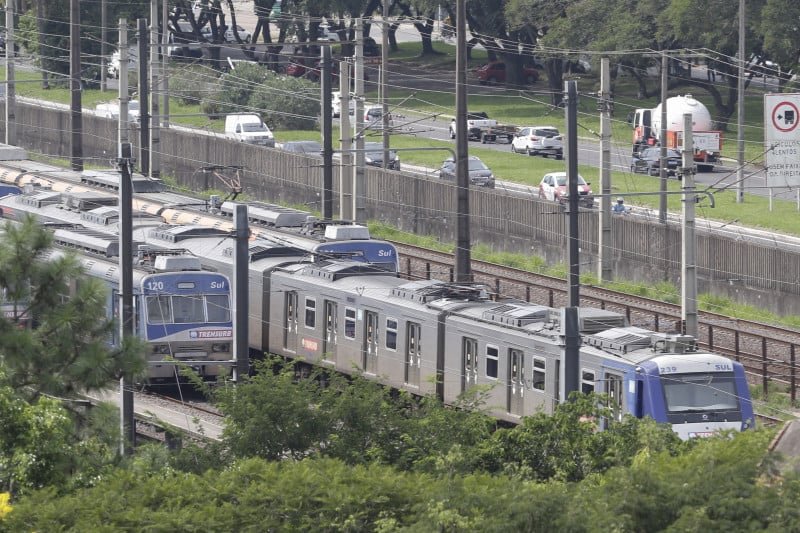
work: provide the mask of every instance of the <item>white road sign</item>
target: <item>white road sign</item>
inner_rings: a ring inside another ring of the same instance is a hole
[[[771,187],[791,187],[800,186],[800,118],[800,92],[791,94],[765,94],[764,99],[765,162],[767,167],[767,185]]]

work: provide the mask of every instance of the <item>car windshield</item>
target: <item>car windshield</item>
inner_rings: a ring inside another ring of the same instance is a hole
[[[703,373],[701,374],[671,374],[664,381],[664,391],[667,409],[671,413],[679,413],[726,410],[738,410],[738,398],[736,392],[735,380],[732,373]]]
[[[367,156],[373,159],[382,159],[383,155],[383,145],[379,143],[366,143],[365,146]],[[390,159],[394,159],[396,156],[396,152],[390,149],[389,154]]]
[[[558,130],[554,129],[537,129],[535,133],[536,135],[546,137],[551,137],[559,135]]]
[[[562,186],[567,186],[567,177],[566,175],[564,176],[559,176],[556,178],[557,184],[560,188]],[[584,179],[579,174],[578,179],[578,184],[581,185],[586,185],[586,183]]]
[[[481,161],[476,159],[470,159],[469,162],[469,171],[474,171],[489,170],[487,166]]]

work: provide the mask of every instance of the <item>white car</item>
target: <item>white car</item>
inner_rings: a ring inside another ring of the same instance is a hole
[[[550,201],[566,204],[569,200],[568,187],[568,179],[566,171],[546,173],[539,186],[539,198]],[[578,183],[577,187],[579,197],[578,201],[579,205],[590,208],[594,206],[594,200],[590,184],[586,182],[582,176],[578,175]]]
[[[548,155],[553,155],[559,160],[563,158],[563,137],[559,132],[557,128],[550,126],[532,126],[520,128],[517,132],[511,142],[511,151],[517,153],[526,153],[531,156],[539,154]]]
[[[340,117],[341,113],[341,95],[340,91],[332,91],[332,116],[335,118]],[[349,100],[349,115],[354,115],[355,109],[355,99],[351,93],[351,97]]]
[[[237,28],[240,39],[245,43],[250,43],[252,39],[252,34],[237,24]],[[232,27],[228,27],[224,35],[224,41],[230,43],[237,43]],[[206,25],[200,30],[203,37],[210,41],[212,40],[212,31],[210,26]]]

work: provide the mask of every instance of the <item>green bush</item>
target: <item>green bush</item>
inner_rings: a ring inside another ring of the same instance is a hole
[[[212,94],[221,86],[219,78],[216,72],[210,68],[199,65],[192,65],[172,71],[170,77],[170,93],[184,104],[189,105],[194,105],[198,104],[208,95]]]
[[[307,80],[280,75],[271,74],[255,91],[252,95],[249,102],[250,107],[259,110],[265,122],[271,126],[282,129],[305,130],[315,129],[320,111],[320,89],[318,85]]]

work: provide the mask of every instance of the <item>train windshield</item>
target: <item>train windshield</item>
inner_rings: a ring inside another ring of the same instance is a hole
[[[703,373],[701,374],[670,374],[662,377],[667,410],[668,414],[699,413],[705,412],[734,411],[739,410],[739,402],[733,373]]]
[[[212,323],[227,322],[231,321],[229,298],[226,294],[215,294],[211,295],[189,295],[185,296],[171,295],[148,296],[146,302],[148,324],[165,324]]]

